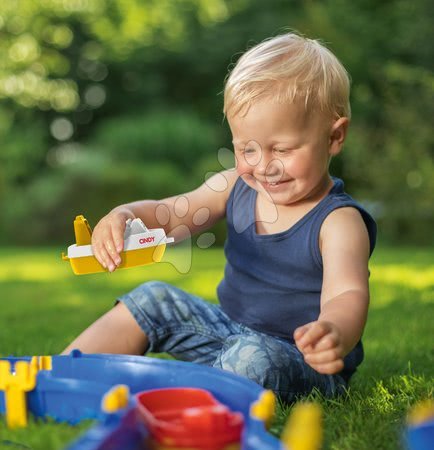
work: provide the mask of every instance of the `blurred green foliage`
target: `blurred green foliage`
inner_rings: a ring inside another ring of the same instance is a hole
[[[228,69],[247,48],[270,36],[292,29],[325,42],[345,64],[353,79],[352,97],[353,121],[345,152],[332,163],[333,174],[344,178],[349,192],[364,203],[378,219],[383,241],[433,243],[434,153],[432,126],[434,92],[432,2],[427,0],[377,2],[373,0],[333,0],[300,2],[293,0],[163,0],[15,0],[0,3],[0,137],[3,145],[0,154],[0,243],[70,242],[72,235],[72,218],[80,212],[94,222],[116,204],[147,197],[157,198],[187,191],[203,181],[206,173],[220,168],[216,153],[221,146],[230,147],[230,134],[221,114],[223,81]],[[18,233],[23,223],[27,224],[25,233]]]

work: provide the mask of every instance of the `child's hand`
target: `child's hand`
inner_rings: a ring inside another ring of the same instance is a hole
[[[295,344],[302,353],[306,363],[318,372],[324,374],[334,374],[339,372],[344,368],[343,357],[343,350],[341,342],[341,336],[337,327],[332,323],[325,321],[314,321],[296,329],[294,333]]]
[[[113,272],[121,262],[120,253],[123,249],[124,241],[124,235],[127,219],[134,219],[135,217],[129,209],[125,208],[116,208],[100,220],[94,229],[92,235],[92,247],[94,255],[104,268],[108,268],[109,272]]]

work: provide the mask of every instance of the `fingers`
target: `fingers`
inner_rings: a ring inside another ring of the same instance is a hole
[[[117,228],[112,228],[112,240],[114,248],[114,249],[118,254],[123,250],[124,242],[124,236],[125,226],[123,229],[119,227],[115,227]]]
[[[116,266],[116,264],[111,257],[109,252],[106,249],[103,244],[101,244],[98,251],[95,255],[100,263],[102,264],[104,268],[108,269],[111,272],[115,270]]]
[[[111,251],[110,253],[110,248],[113,248],[111,244],[108,243],[108,239],[100,242],[96,241],[92,246],[94,255],[103,267],[107,269],[111,272],[115,270],[117,266],[115,259],[115,257]]]
[[[114,271],[120,264],[121,263],[121,259],[119,254],[117,250],[112,236],[110,236],[105,243],[105,249],[108,254],[110,258],[112,263],[108,266],[110,272]]]
[[[323,350],[319,350],[316,348],[314,352],[303,354],[305,362],[318,372],[325,374],[334,374],[342,370],[344,366],[343,359],[343,354],[342,349],[338,346],[334,346]],[[327,344],[327,346],[331,346],[330,341]]]
[[[319,364],[311,364],[309,363],[310,366],[319,373],[324,374],[331,375],[339,373],[344,368],[344,364],[342,359],[341,359],[333,361]]]
[[[325,351],[330,349],[339,348],[339,341],[338,336],[332,333],[327,333],[321,338],[316,343],[312,348],[309,353],[316,353]]]
[[[339,333],[335,326],[327,322],[316,321],[305,325],[295,330],[294,335],[294,339],[297,346],[303,355],[305,362],[318,372],[324,374],[335,374],[342,370],[344,366],[343,359],[343,351],[340,340]]]
[[[313,350],[315,346],[319,341],[323,337],[330,332],[330,328],[327,323],[315,322],[311,323],[301,327],[301,337],[295,337],[296,344],[300,351],[304,352]]]
[[[119,225],[118,220],[112,220],[106,217],[101,220],[95,228],[92,238],[92,248],[95,256],[102,266],[112,272],[121,264],[121,260],[120,253],[123,249],[123,237],[125,225]]]
[[[314,323],[309,323],[305,325],[297,328],[294,332],[294,340],[299,340],[308,330],[313,324]]]
[[[310,353],[303,356],[305,360],[309,365],[319,365],[337,361],[341,359],[341,355],[339,350],[335,348],[328,350],[314,353]]]

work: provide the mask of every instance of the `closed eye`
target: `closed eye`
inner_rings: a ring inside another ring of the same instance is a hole
[[[248,148],[242,148],[236,149],[236,152],[244,154],[253,154],[257,152],[257,150],[253,148]]]
[[[274,152],[280,155],[283,155],[291,153],[294,149],[290,148],[277,148],[273,149]]]

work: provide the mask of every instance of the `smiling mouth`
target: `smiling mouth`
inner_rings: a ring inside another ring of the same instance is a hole
[[[280,186],[288,183],[293,180],[288,179],[281,181],[269,182],[271,181],[262,180],[253,176],[254,175],[246,175],[242,177],[247,181],[248,181],[253,184],[260,185],[265,189],[268,190],[275,190],[279,188]]]
[[[260,183],[267,189],[273,189],[277,188],[282,185],[287,183],[289,181],[287,180],[285,181],[271,182],[267,182],[265,181]]]
[[[280,186],[280,185],[288,182],[287,180],[285,181],[262,181],[262,184],[265,186]]]

